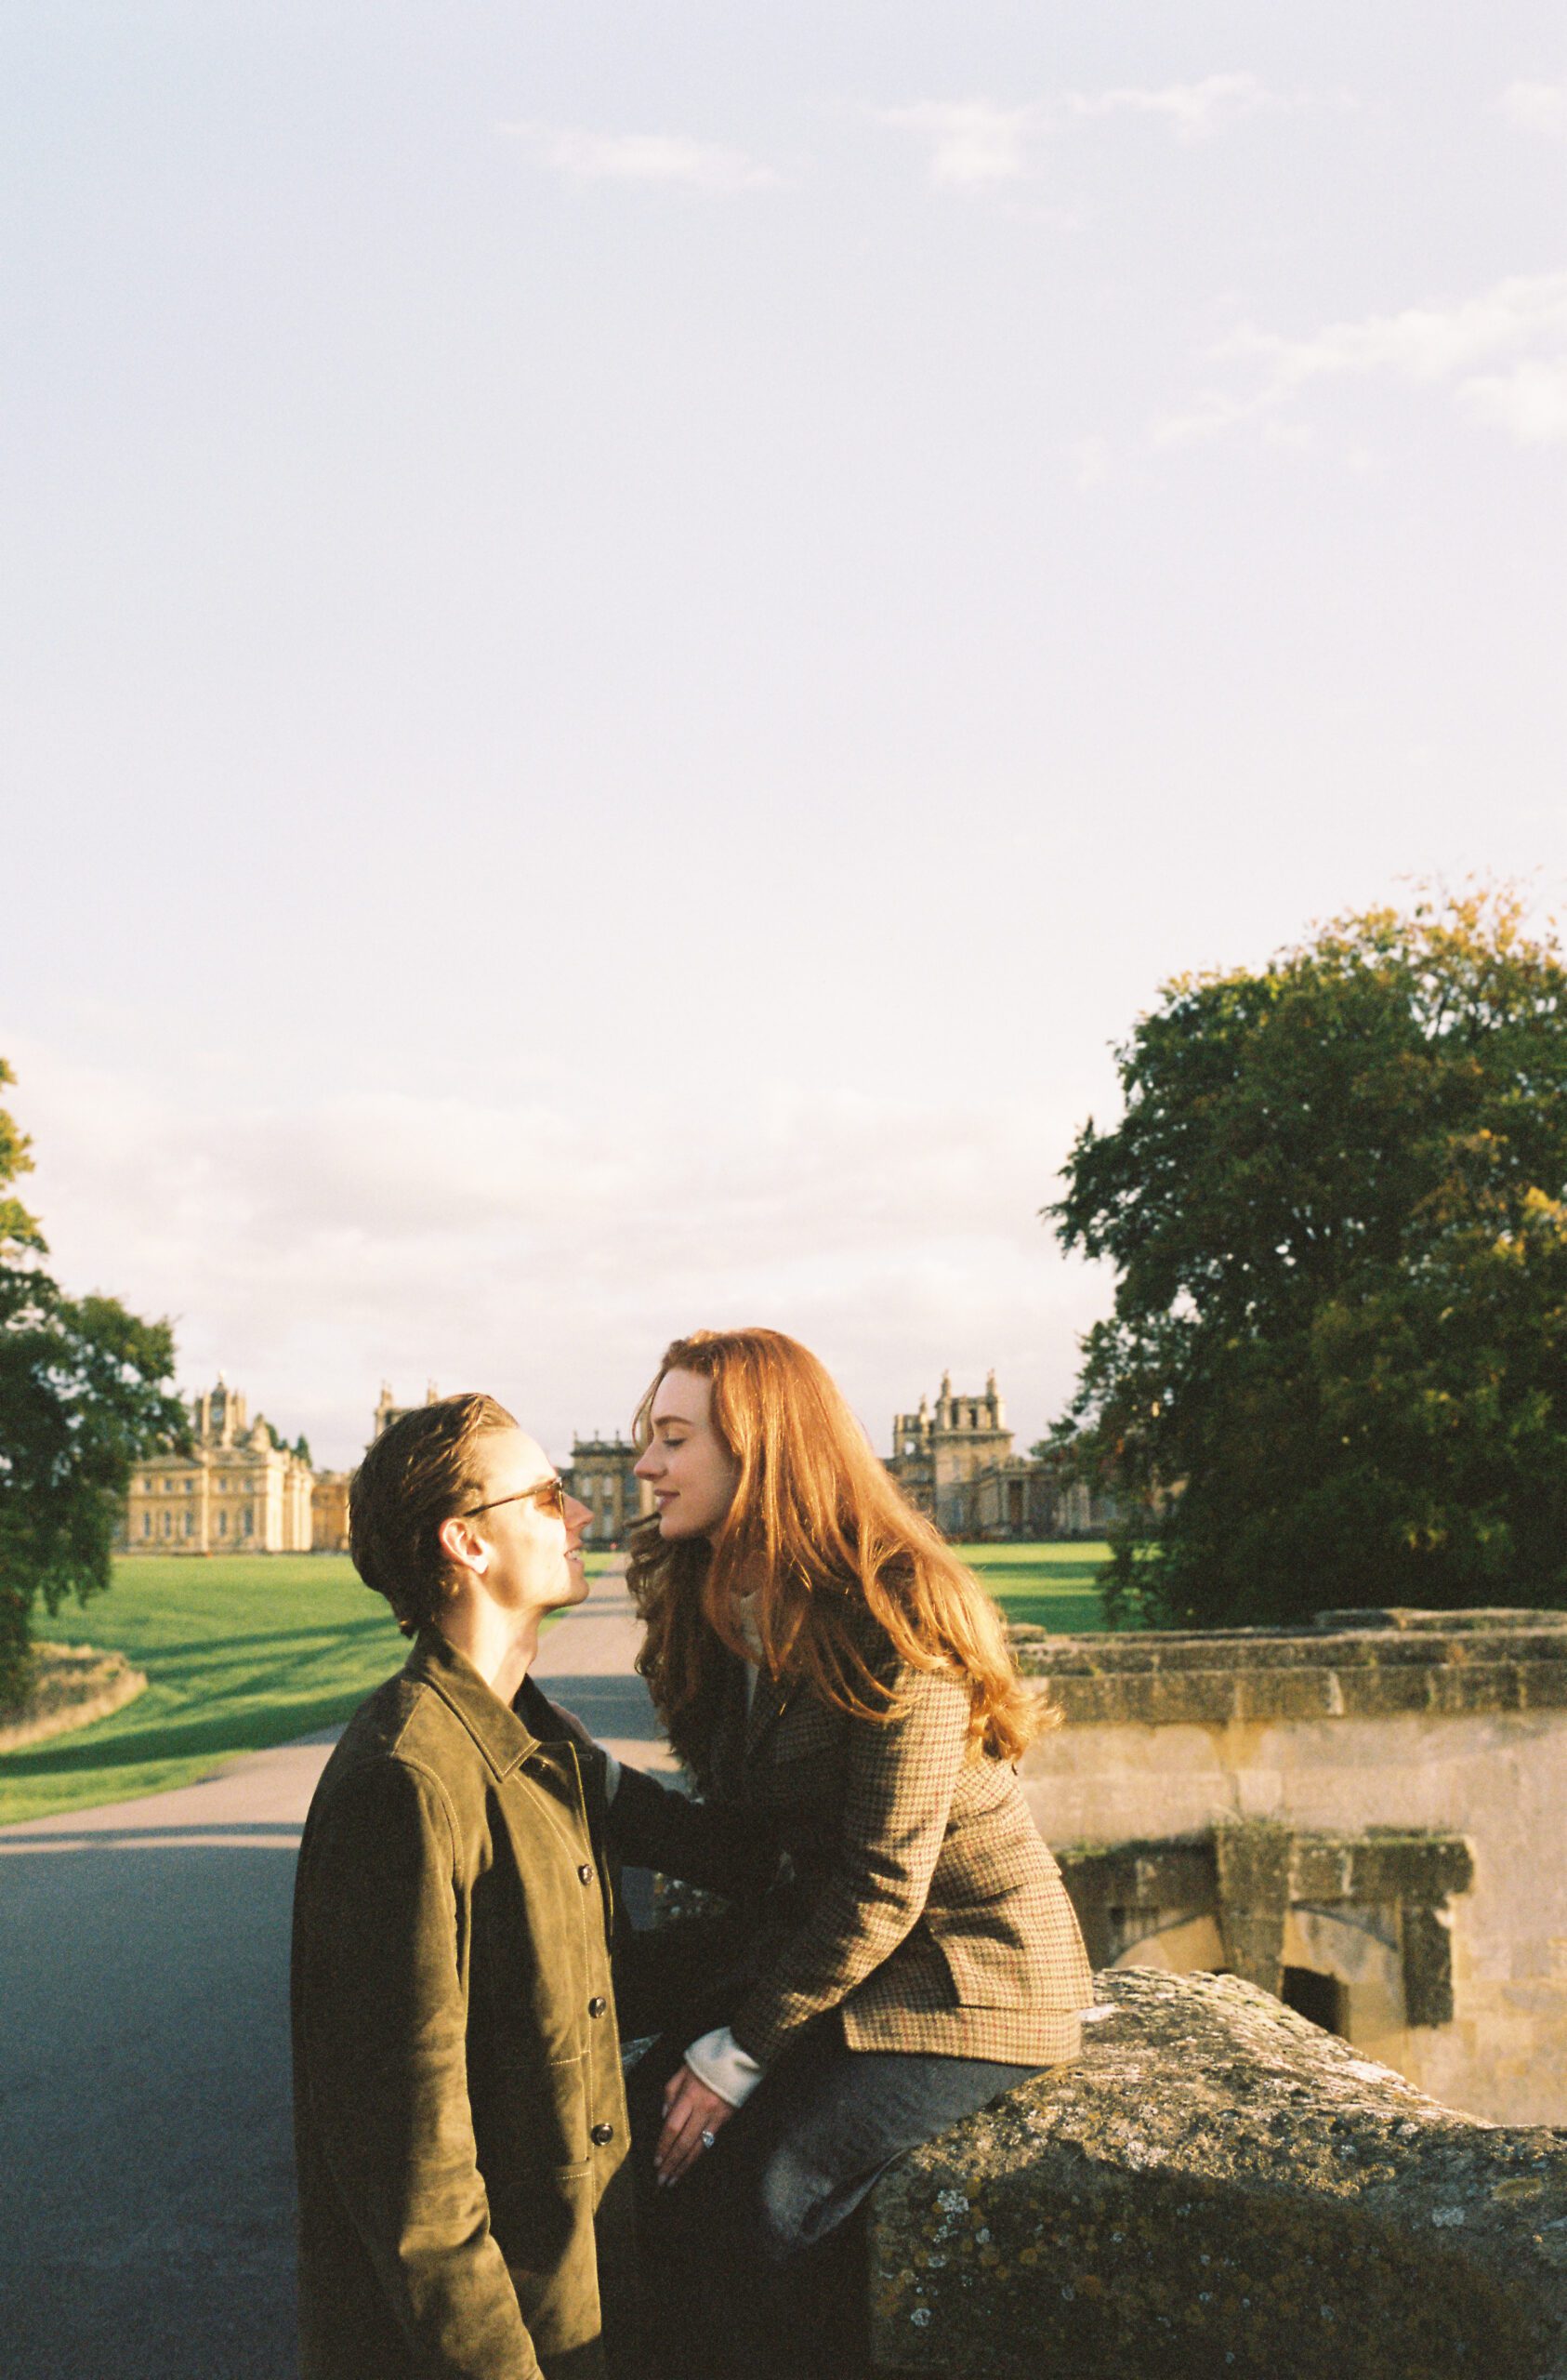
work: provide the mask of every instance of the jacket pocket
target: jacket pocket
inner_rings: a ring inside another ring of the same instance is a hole
[[[1085,2005],[1092,1996],[1088,1968],[1074,1917],[1063,1891],[1060,1910],[1007,1910],[1005,1896],[993,1904],[968,1905],[960,1911],[932,1920],[929,1927],[959,2004],[977,2008],[1068,2010]]]
[[[524,2063],[502,2059],[492,2065],[481,2088],[475,2086],[471,2098],[480,2167],[492,2192],[498,2187],[504,2194],[523,2176],[530,2184],[546,2174],[560,2177],[590,2168],[592,2162],[585,2063],[581,2056],[572,2059]]]

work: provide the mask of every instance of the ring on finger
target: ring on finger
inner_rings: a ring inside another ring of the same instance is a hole
[[[711,2150],[716,2146],[716,2135],[712,2131],[704,2128],[700,2132],[699,2136],[702,2147],[705,2149]]]

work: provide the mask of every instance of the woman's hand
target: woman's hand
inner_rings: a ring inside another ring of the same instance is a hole
[[[703,2134],[714,2136],[733,2112],[731,2105],[702,2082],[690,2067],[683,2063],[664,2089],[665,2123],[654,2154],[655,2172],[660,2185],[673,2184],[706,2150]]]

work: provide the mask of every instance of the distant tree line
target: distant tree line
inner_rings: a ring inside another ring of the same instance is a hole
[[[1086,1124],[1063,1170],[1064,1195],[1046,1211],[1065,1245],[1114,1265],[1114,1311],[1087,1335],[1075,1398],[1052,1440],[1077,1472],[1130,1498],[1134,1514],[1118,1531],[1105,1592],[1113,1620],[1182,1626],[1295,1620],[1326,1605],[1567,1605],[1567,970],[1554,929],[1530,933],[1518,893],[1496,889],[1343,918],[1262,968],[1177,978],[1116,1053],[1126,1112],[1112,1130]]]

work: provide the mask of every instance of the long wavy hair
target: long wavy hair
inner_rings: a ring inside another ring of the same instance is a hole
[[[731,1506],[711,1539],[663,1540],[653,1519],[633,1531],[627,1585],[647,1629],[639,1664],[676,1751],[702,1776],[722,1682],[721,1647],[744,1655],[734,1597],[747,1594],[766,1668],[776,1678],[803,1680],[828,1704],[857,1716],[887,1721],[905,1707],[878,1675],[878,1629],[902,1661],[922,1672],[965,1674],[971,1687],[970,1752],[1015,1761],[1055,1714],[1020,1682],[997,1607],[887,1473],[825,1368],[805,1347],[776,1330],[699,1331],[671,1343],[636,1416],[634,1437],[643,1450],[652,1439],[652,1407],[662,1380],[677,1369],[709,1381],[713,1427],[739,1471]]]

